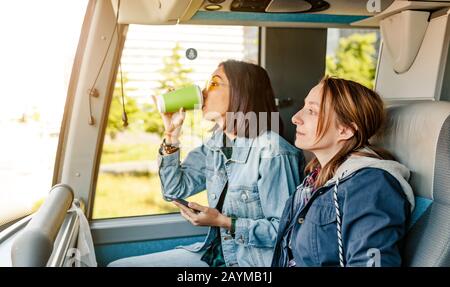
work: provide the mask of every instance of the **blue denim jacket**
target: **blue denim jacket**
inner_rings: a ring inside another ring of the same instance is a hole
[[[336,176],[316,191],[307,204],[297,200],[302,190],[302,184],[298,189],[287,201],[280,224],[276,248],[272,266],[289,267],[289,248],[296,267],[307,266],[340,266],[337,229],[336,203],[334,199],[334,188],[337,188],[337,200],[341,217],[341,235],[343,246],[343,260],[345,266],[401,266],[401,243],[407,231],[407,222],[415,203],[412,190],[408,183],[410,173],[408,169],[397,162],[363,157],[357,157],[349,159],[336,171]]]
[[[169,155],[159,156],[159,173],[162,185],[163,197],[185,198],[207,189],[209,207],[215,207],[227,182],[228,186],[222,209],[224,215],[237,217],[234,239],[225,228],[209,228],[208,235],[203,243],[192,245],[184,248],[195,252],[204,251],[211,241],[217,236],[216,231],[220,232],[223,254],[227,266],[270,266],[276,239],[280,217],[282,213],[284,205],[290,194],[301,181],[301,171],[303,167],[304,159],[301,151],[291,145],[275,132],[268,131],[255,138],[237,137],[234,143],[232,156],[228,161],[220,149],[223,145],[223,131],[217,130],[208,141],[188,154],[184,162],[180,164],[180,156],[179,151]]]

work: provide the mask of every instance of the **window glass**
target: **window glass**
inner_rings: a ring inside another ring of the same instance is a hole
[[[328,29],[327,49],[326,68],[326,74],[343,78],[355,81],[368,87],[373,88],[374,84],[378,55],[380,39],[380,35],[378,30],[366,29]]]
[[[121,60],[121,71],[119,70],[110,110],[103,148],[94,204],[93,218],[110,218],[178,212],[178,208],[162,198],[160,179],[158,174],[157,157],[159,147],[162,141],[163,124],[150,96],[164,94],[169,87],[177,88],[191,84],[197,84],[202,88],[220,62],[229,59],[243,60],[258,63],[258,27],[224,26],[179,25],[164,26],[130,25],[128,31]],[[201,112],[188,111],[183,127],[181,156],[183,161],[189,151],[201,145],[202,141],[212,126],[201,119]],[[206,192],[194,196],[188,199],[207,206]],[[129,124],[126,128],[123,124],[122,87],[125,106]]]
[[[0,150],[0,225],[29,214],[39,206],[50,190],[52,184],[54,163],[57,149],[58,139],[72,66],[88,1],[73,0],[57,1],[59,0],[29,1],[21,0],[17,1],[2,1],[0,12],[1,41],[0,50],[0,77],[1,81],[0,128],[1,133]]]

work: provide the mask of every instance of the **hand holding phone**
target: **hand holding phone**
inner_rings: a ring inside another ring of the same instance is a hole
[[[183,199],[179,198],[173,198],[172,200],[189,208],[189,202]]]
[[[189,202],[183,199],[179,198],[173,198],[172,200],[180,204],[181,204],[186,207],[191,209],[194,213],[198,213],[201,211],[195,210],[189,207]]]

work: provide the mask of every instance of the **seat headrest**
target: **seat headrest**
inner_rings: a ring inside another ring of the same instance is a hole
[[[387,119],[385,131],[371,140],[372,144],[385,148],[393,154],[396,160],[407,166],[411,171],[410,183],[414,191],[415,195],[435,200],[442,200],[449,204],[450,200],[450,194],[446,187],[450,179],[450,102],[431,102],[426,101],[392,106],[387,109]]]

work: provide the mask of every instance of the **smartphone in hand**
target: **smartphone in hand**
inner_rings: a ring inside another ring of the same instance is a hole
[[[197,210],[195,210],[189,207],[189,202],[183,199],[179,198],[172,198],[172,200],[178,203],[183,205],[188,208],[189,208],[195,213],[199,213],[199,211]]]
[[[179,198],[173,198],[172,200],[180,204],[184,205],[184,206],[189,208],[189,202],[183,199]]]

